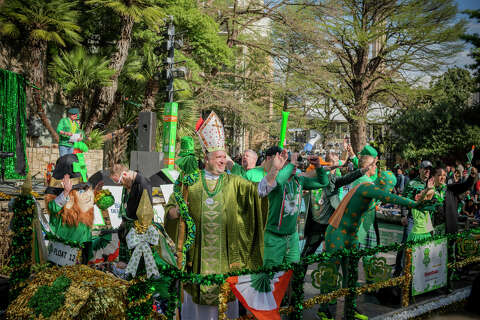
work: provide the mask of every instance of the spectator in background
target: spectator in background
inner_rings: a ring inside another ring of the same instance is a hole
[[[462,165],[460,160],[457,160],[455,161],[456,165],[456,170],[457,170],[462,174],[464,170],[464,169],[463,165]]]
[[[447,181],[447,185],[448,184],[458,183],[461,182],[461,172],[459,170],[455,170],[455,171],[452,178]]]
[[[399,195],[403,193],[405,185],[405,179],[402,168],[398,163],[395,167],[396,171],[397,184],[396,184],[394,189],[394,193],[399,194]]]
[[[84,139],[84,134],[80,127],[80,123],[78,118],[79,112],[79,108],[71,108],[67,110],[68,116],[61,119],[58,124],[56,130],[59,135],[59,156],[61,157],[65,155],[74,153],[74,142],[81,141]]]

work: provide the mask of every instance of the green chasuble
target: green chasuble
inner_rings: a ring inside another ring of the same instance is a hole
[[[79,222],[78,226],[70,226],[62,222],[61,209],[63,208],[56,204],[54,200],[48,202],[48,210],[50,214],[49,223],[52,233],[59,237],[59,238],[73,242],[77,244],[81,244],[92,240],[92,235],[91,230],[88,226],[81,222]]]
[[[201,274],[220,274],[235,270],[247,268],[254,270],[260,268],[263,262],[263,233],[268,212],[268,201],[259,197],[256,184],[235,175],[224,174],[216,180],[210,180],[206,179],[205,183],[209,190],[207,191],[201,178],[193,185],[189,187],[187,200],[189,212],[196,226],[195,242],[187,254],[186,271]],[[218,305],[219,286],[201,286],[185,283],[184,287],[192,296],[194,303],[208,305]],[[167,232],[173,240],[177,242],[178,219],[172,220],[165,216],[165,225]],[[166,216],[170,208],[176,205],[173,194],[165,208]]]

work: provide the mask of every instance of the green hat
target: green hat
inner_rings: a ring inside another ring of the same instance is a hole
[[[192,137],[188,136],[185,136],[181,138],[181,142],[179,155],[180,157],[184,157],[188,155],[193,155],[195,154],[194,147],[194,141]]]
[[[104,210],[108,209],[109,207],[113,205],[115,201],[113,196],[112,195],[109,190],[105,189],[103,189],[103,190],[96,194],[95,197],[95,203],[98,207],[99,209]]]
[[[378,153],[376,149],[369,145],[366,145],[362,150],[360,153],[360,156],[367,155],[374,157],[377,157],[378,155]]]
[[[180,169],[184,174],[192,174],[198,170],[198,162],[195,156],[194,147],[194,142],[193,138],[189,136],[181,137],[181,142],[179,155],[179,159],[174,162]]]
[[[79,112],[79,108],[71,108],[69,109],[68,110],[68,114],[73,114],[71,115],[75,114],[78,114]]]

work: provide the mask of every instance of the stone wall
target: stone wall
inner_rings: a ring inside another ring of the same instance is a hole
[[[40,179],[44,177],[46,172],[48,163],[55,163],[59,156],[58,146],[53,146],[51,147],[40,147],[32,148],[30,147],[26,148],[28,165],[29,165],[29,169],[32,176],[36,175],[35,178]],[[98,171],[103,169],[103,150],[90,150],[85,154],[85,158],[87,169],[87,173],[89,177]]]

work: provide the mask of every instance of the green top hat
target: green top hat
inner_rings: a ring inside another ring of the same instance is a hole
[[[360,156],[367,155],[374,157],[377,157],[378,155],[378,153],[376,149],[369,145],[367,145],[361,150],[360,155]]]
[[[68,110],[68,114],[74,115],[75,114],[79,114],[79,108],[71,108],[69,109]]]
[[[195,155],[194,146],[194,141],[192,137],[188,136],[185,136],[181,138],[181,142],[179,155],[180,157],[184,157],[190,155]]]

